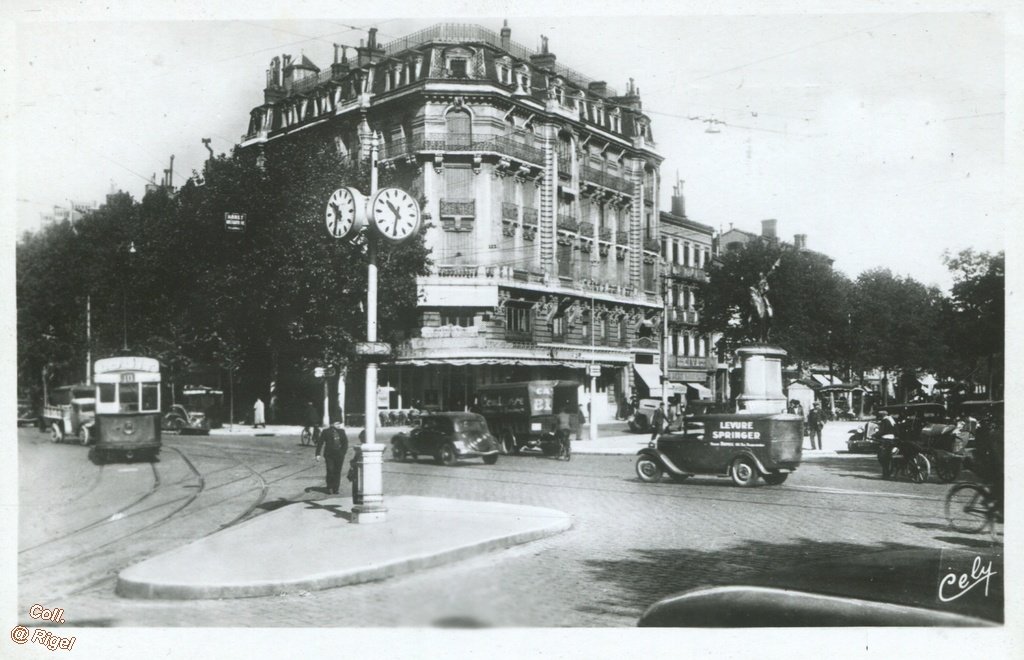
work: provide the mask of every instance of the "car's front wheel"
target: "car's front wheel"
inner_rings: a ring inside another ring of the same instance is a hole
[[[438,455],[438,461],[447,466],[454,466],[457,461],[457,454],[454,447],[451,443],[447,443],[440,448]]]
[[[60,426],[57,422],[51,423],[50,432],[50,436],[51,442],[56,443],[62,442],[64,437],[64,433]]]
[[[397,441],[392,444],[391,449],[392,459],[396,461],[406,461],[406,453],[403,446],[400,442]]]
[[[81,430],[81,435],[80,442],[82,446],[87,446],[91,443],[92,439],[92,433],[90,427],[83,427]]]
[[[648,483],[656,483],[661,480],[663,471],[661,465],[656,461],[648,456],[641,456],[637,461],[635,468],[637,474],[641,481]]]

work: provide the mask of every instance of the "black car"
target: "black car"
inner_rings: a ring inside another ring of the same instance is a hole
[[[480,414],[460,412],[428,413],[420,417],[417,426],[409,433],[400,433],[392,439],[392,458],[401,461],[418,458],[421,454],[431,456],[440,464],[455,465],[460,458],[481,457],[486,464],[491,465],[497,462],[499,451],[497,440],[490,432],[486,420]]]

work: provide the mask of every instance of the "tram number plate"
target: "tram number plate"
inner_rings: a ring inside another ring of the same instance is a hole
[[[125,373],[120,375],[120,382],[135,382],[135,373]]]

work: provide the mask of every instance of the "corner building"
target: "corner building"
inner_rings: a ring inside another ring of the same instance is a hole
[[[461,409],[471,404],[477,385],[528,379],[564,379],[578,382],[584,411],[591,364],[601,366],[593,412],[600,422],[619,415],[635,386],[636,364],[658,365],[661,321],[659,215],[660,156],[655,150],[650,119],[643,113],[638,89],[630,81],[624,95],[557,62],[544,37],[538,53],[512,42],[508,24],[497,33],[479,26],[440,24],[380,46],[374,28],[350,61],[347,47],[335,46],[334,64],[322,71],[307,59],[274,58],[268,71],[264,105],[254,108],[242,147],[272,153],[274,141],[293,139],[331,140],[342,157],[368,158],[371,135],[381,135],[379,167],[391,169],[403,188],[425,200],[426,240],[434,261],[430,275],[419,278],[421,326],[398,348],[395,362],[382,366],[380,384],[391,388],[390,406]]]

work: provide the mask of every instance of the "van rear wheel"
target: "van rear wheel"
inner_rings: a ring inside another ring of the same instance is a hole
[[[59,443],[63,441],[64,437],[63,431],[57,422],[51,423],[50,432],[50,438],[52,443]]]

